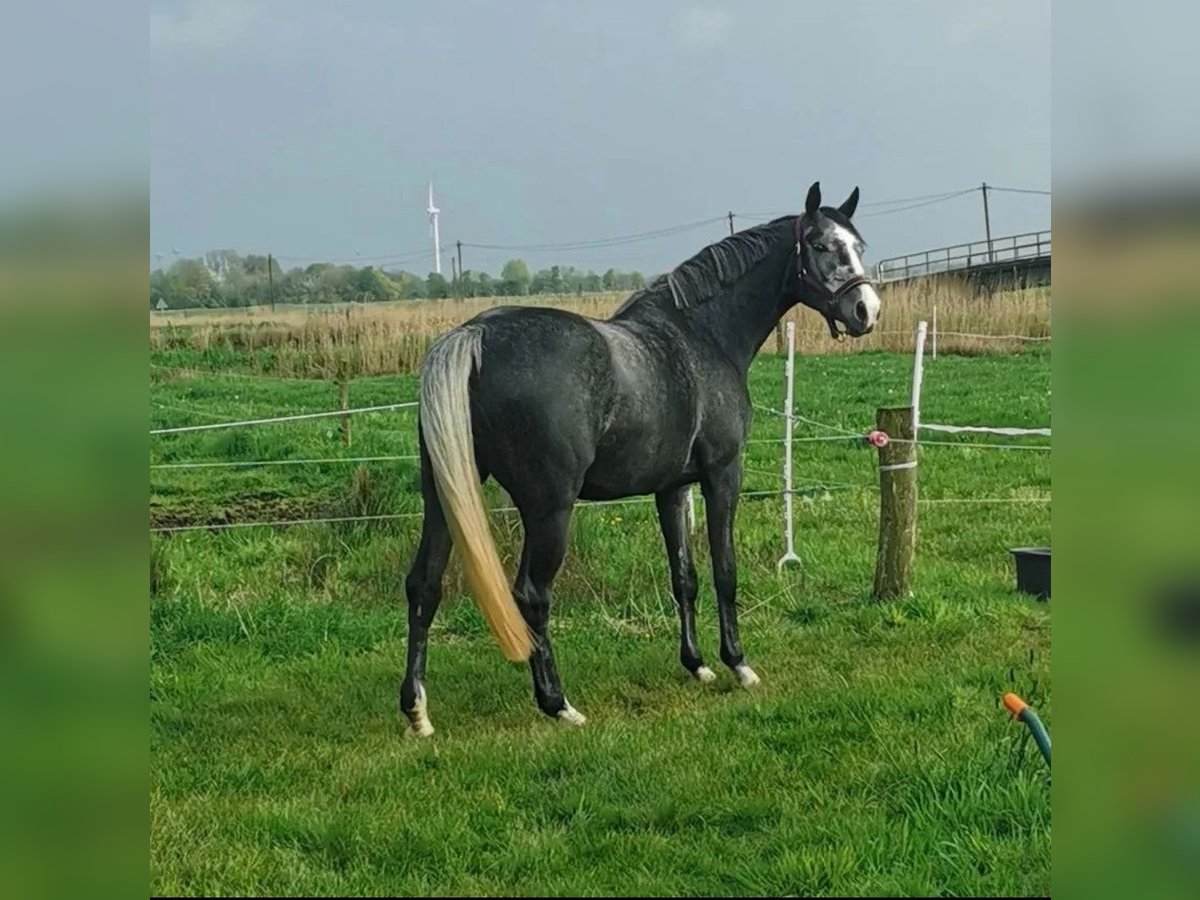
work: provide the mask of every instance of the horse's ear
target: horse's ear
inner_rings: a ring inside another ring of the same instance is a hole
[[[839,211],[848,219],[852,217],[858,204],[859,198],[859,188],[856,186],[853,191],[844,203],[839,207]]]
[[[820,185],[819,181],[813,183],[808,192],[805,205],[806,213],[809,218],[813,218],[817,213],[820,206],[821,196]]]

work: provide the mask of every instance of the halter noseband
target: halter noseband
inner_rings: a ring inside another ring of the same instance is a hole
[[[839,341],[844,340],[845,333],[838,330],[835,322],[834,311],[838,301],[847,293],[857,287],[872,284],[871,280],[864,275],[854,275],[835,290],[831,291],[821,282],[812,275],[808,266],[803,238],[803,229],[808,214],[803,214],[796,219],[796,246],[798,275],[802,288],[799,298],[800,302],[822,314],[827,320],[832,337]]]

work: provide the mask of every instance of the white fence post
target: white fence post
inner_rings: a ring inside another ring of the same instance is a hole
[[[800,560],[794,550],[793,521],[793,493],[792,460],[794,366],[795,333],[794,322],[788,320],[786,328],[787,346],[786,381],[784,459],[783,463],[785,512],[785,552],[778,562],[777,571],[781,570],[786,563],[793,562],[799,564]]]
[[[935,361],[937,358],[937,315],[936,304],[932,311],[932,357]]]
[[[911,404],[913,408],[913,420],[914,440],[919,437],[920,420],[919,416],[923,369],[923,359],[927,333],[927,323],[923,320],[918,323],[912,385],[912,395]]]
[[[689,485],[687,495],[687,499],[688,503],[686,512],[687,518],[687,524],[689,532],[694,532],[696,527],[696,516],[694,490],[694,485]]]

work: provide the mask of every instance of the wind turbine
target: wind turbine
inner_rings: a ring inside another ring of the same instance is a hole
[[[432,182],[429,182],[428,206],[426,211],[429,216],[432,236],[434,244],[435,266],[435,272],[441,275],[440,250],[440,239],[438,218],[440,211],[434,204]]]

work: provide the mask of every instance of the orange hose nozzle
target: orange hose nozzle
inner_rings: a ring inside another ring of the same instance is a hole
[[[1019,716],[1021,712],[1028,708],[1028,704],[1016,694],[1010,692],[1003,695],[1003,704],[1011,713],[1015,718]]]

